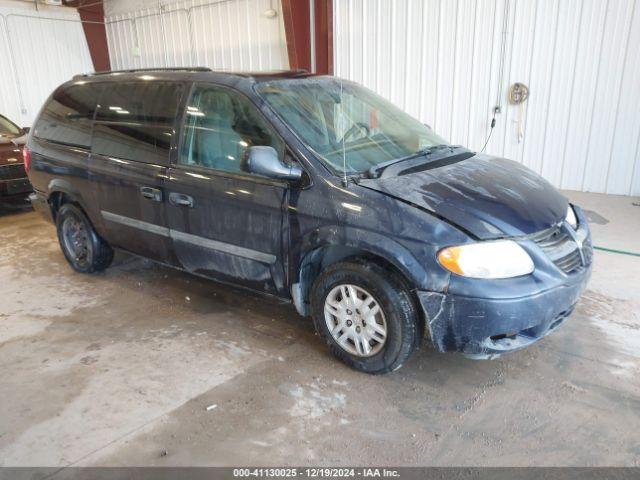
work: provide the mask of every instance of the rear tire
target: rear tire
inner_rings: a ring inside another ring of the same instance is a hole
[[[67,203],[61,206],[56,217],[56,223],[58,238],[63,254],[73,269],[81,273],[92,273],[104,270],[112,263],[114,253],[110,246],[98,235],[84,212],[74,204]]]
[[[392,272],[375,264],[357,261],[333,264],[320,274],[314,283],[311,296],[312,315],[316,330],[326,343],[333,354],[352,368],[371,374],[381,374],[399,369],[408,359],[420,344],[424,331],[424,325],[418,313],[411,295],[401,279]]]

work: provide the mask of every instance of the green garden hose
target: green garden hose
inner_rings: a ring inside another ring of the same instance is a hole
[[[596,246],[592,247],[596,250],[598,250],[613,253],[621,254],[640,257],[640,253],[631,252],[622,250],[613,249],[602,247]]]

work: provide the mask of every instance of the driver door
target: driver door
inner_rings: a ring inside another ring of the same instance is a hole
[[[176,161],[169,170],[167,205],[170,232],[177,260],[184,270],[269,293],[280,294],[286,292],[285,271],[284,267],[288,193],[288,183],[244,172],[243,167],[244,154],[249,147],[259,145],[273,146],[282,157],[285,145],[254,105],[244,96],[228,88],[210,84],[195,84],[185,108],[182,140]]]

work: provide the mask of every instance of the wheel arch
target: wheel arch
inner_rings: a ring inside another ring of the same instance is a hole
[[[318,237],[316,235],[316,244],[308,246],[300,258],[291,287],[291,294],[296,308],[301,315],[306,316],[310,314],[309,300],[312,286],[315,280],[322,271],[332,264],[349,259],[372,262],[386,268],[400,279],[410,291],[425,284],[427,280],[427,273],[425,269],[406,248],[382,235],[371,232],[362,232],[365,236],[346,235],[346,238],[363,239],[367,241],[344,241],[339,243],[334,241],[317,242]]]
[[[54,223],[56,221],[58,210],[65,203],[73,203],[80,207],[85,213],[87,213],[82,196],[79,192],[70,182],[60,179],[52,179],[48,185],[48,201]]]

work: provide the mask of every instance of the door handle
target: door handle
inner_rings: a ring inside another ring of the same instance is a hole
[[[169,195],[169,199],[170,203],[176,206],[185,206],[191,208],[194,206],[194,198],[188,195],[175,192],[171,192]]]
[[[140,189],[140,192],[143,197],[149,199],[153,201],[160,202],[162,201],[162,190],[146,186],[142,186]]]

